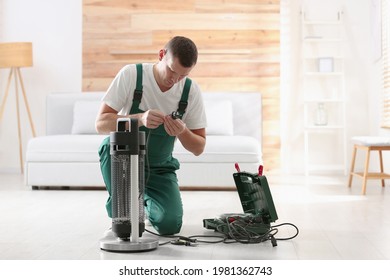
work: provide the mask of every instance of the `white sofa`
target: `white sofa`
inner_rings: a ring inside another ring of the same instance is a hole
[[[26,153],[25,174],[26,185],[36,188],[41,187],[61,186],[72,187],[104,187],[104,183],[100,172],[99,159],[97,151],[100,144],[107,135],[97,135],[94,128],[94,122],[103,92],[80,93],[52,93],[47,96],[46,113],[46,135],[34,138],[29,141]],[[261,141],[261,93],[205,92],[203,94],[208,122],[206,147],[204,153],[197,157],[185,150],[178,140],[176,142],[173,154],[180,162],[180,168],[177,172],[180,188],[198,188],[221,189],[235,187],[232,175],[235,171],[234,162],[238,162],[242,170],[255,173],[262,162]]]

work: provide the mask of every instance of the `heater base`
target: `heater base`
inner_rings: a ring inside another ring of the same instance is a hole
[[[150,251],[156,249],[157,249],[159,242],[158,240],[150,238],[139,238],[138,242],[134,242],[122,240],[121,239],[114,236],[107,236],[109,237],[102,238],[100,241],[100,248],[103,250],[113,252],[135,252]]]

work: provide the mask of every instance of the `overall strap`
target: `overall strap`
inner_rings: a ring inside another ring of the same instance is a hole
[[[143,92],[142,77],[142,64],[136,64],[137,77],[136,82],[136,87],[134,91],[134,94],[132,102],[132,106],[130,112],[130,114],[133,114],[137,112],[141,101]]]
[[[180,116],[182,117],[184,114],[188,104],[188,99],[190,88],[191,88],[192,80],[188,78],[187,77],[185,83],[181,97],[181,99],[179,102],[178,108],[177,110]]]

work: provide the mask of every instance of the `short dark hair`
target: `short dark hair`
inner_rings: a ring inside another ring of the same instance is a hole
[[[198,52],[195,44],[191,39],[181,36],[175,36],[166,44],[165,48],[167,52],[171,52],[173,56],[178,58],[180,63],[183,67],[191,67],[197,63]]]

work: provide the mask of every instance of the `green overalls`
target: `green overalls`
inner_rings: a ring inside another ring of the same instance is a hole
[[[163,124],[155,129],[149,129],[145,127],[140,127],[140,131],[145,131],[146,137],[145,191],[144,198],[146,212],[153,227],[161,234],[165,235],[178,233],[181,229],[183,212],[182,202],[177,179],[175,171],[179,169],[180,165],[177,159],[173,158],[172,153],[175,141],[175,137],[167,135]],[[111,200],[111,165],[109,137],[104,140],[99,149],[100,164],[103,177],[109,196],[106,205],[106,209],[109,217],[112,217]],[[130,114],[135,114],[144,112],[138,108],[142,98],[142,64],[137,64],[137,83]],[[191,81],[188,77],[185,83],[178,110],[181,116],[183,115],[187,106],[188,95],[191,85]]]

